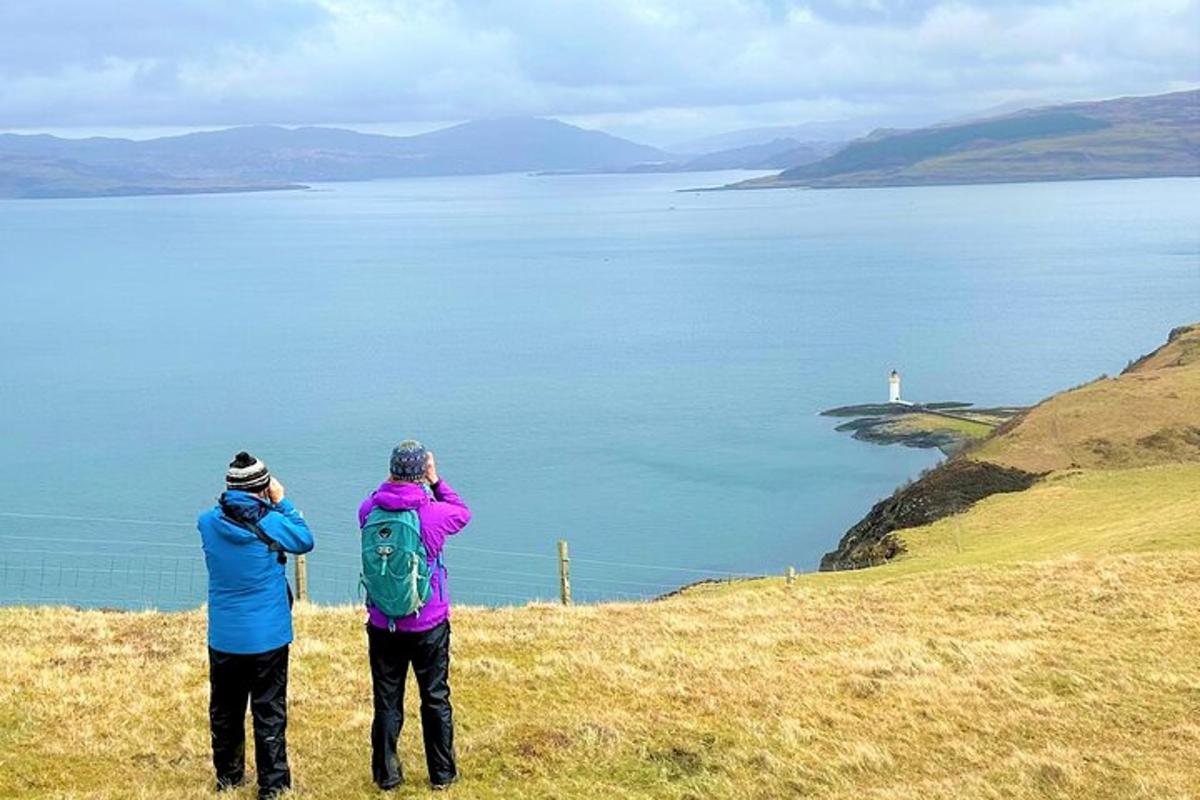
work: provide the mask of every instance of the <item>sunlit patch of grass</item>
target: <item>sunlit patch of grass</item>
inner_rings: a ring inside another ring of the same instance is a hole
[[[962,566],[996,565],[1063,557],[1093,557],[1115,553],[1167,552],[1200,549],[1200,464],[1178,464],[1120,471],[1082,471],[1058,473],[1020,493],[994,495],[983,500],[966,513],[942,519],[930,525],[898,532],[908,551],[904,557],[869,573],[847,573],[846,578],[876,581],[891,576]]]
[[[917,412],[898,416],[895,420],[888,423],[887,430],[899,433],[910,433],[948,431],[963,435],[969,439],[981,439],[991,434],[999,420],[992,425],[985,421],[978,421]]]

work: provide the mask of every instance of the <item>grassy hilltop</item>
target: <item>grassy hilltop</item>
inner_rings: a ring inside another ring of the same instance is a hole
[[[1200,457],[1190,438],[1197,425],[1200,327],[1192,327],[1119,378],[1091,384],[1040,404],[966,457],[995,458],[1007,468],[1049,472],[1023,491],[991,495],[960,514],[892,534],[904,544],[900,556],[874,569],[804,575],[791,587],[776,578],[694,588],[662,602],[456,610],[453,672],[463,782],[449,793],[462,798],[817,798],[909,800],[932,798],[1195,798],[1200,785]],[[111,613],[11,607],[0,612],[0,797],[211,798],[206,719],[207,688],[203,614]],[[299,798],[376,798],[367,766],[370,695],[360,611],[349,608],[298,608],[289,738]],[[409,782],[395,797],[426,796],[412,685],[403,747]]]
[[[1118,377],[1100,379],[1043,401],[971,453],[971,458],[1038,473],[1072,468],[1111,469],[1184,461],[1200,463],[1200,323],[1173,329],[1165,346],[1131,363]]]

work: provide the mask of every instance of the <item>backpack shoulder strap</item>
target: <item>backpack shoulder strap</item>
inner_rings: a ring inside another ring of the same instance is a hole
[[[419,519],[415,509],[389,509],[379,505],[375,505],[371,509],[367,516],[367,521],[373,518],[396,519],[407,519],[409,514]]]

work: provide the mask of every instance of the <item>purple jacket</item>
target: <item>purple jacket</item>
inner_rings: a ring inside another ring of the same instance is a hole
[[[429,602],[415,615],[395,620],[395,630],[406,632],[420,632],[432,629],[448,618],[450,607],[445,568],[437,569],[434,562],[442,553],[447,537],[461,531],[471,519],[471,512],[445,480],[439,480],[432,488],[432,499],[421,484],[385,482],[361,504],[358,514],[360,528],[376,506],[390,511],[415,510],[420,521],[420,533],[434,571],[431,580],[432,593]],[[388,629],[388,619],[380,610],[368,604],[368,621],[372,626]]]

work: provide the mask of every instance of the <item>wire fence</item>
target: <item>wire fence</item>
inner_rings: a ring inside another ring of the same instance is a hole
[[[207,600],[207,572],[198,537],[183,541],[182,529],[196,530],[193,523],[128,518],[0,512],[0,605],[60,604],[91,608],[179,610],[198,607]],[[536,601],[560,602],[559,559],[555,552],[534,552],[460,544],[454,537],[447,544],[444,560],[452,597],[456,603],[496,606],[523,604]],[[640,563],[572,555],[570,559],[571,597],[576,602],[654,599],[697,581],[755,577],[750,574],[702,567]],[[326,537],[317,531],[319,548],[306,559],[309,597],[319,603],[361,603],[363,598],[359,585],[360,553],[344,548],[358,537]],[[70,523],[70,535],[57,535],[62,524]],[[147,536],[131,535],[144,530]]]

